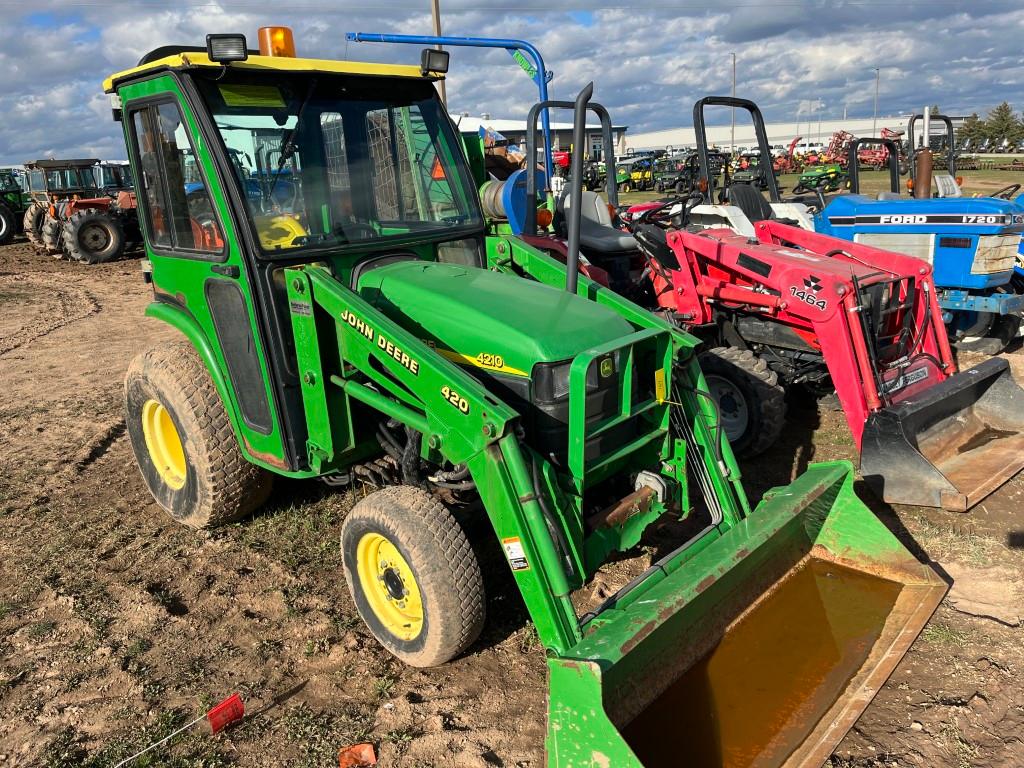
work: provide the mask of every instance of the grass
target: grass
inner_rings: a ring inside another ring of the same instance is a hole
[[[29,626],[26,635],[33,640],[39,640],[51,636],[54,632],[56,628],[56,623],[49,621],[35,623]]]
[[[83,737],[74,727],[63,728],[45,749],[42,757],[45,768],[110,768],[135,753],[167,736],[192,718],[181,710],[171,710],[160,713],[152,723],[146,725],[133,723],[133,715],[126,715],[125,721],[129,724],[124,734],[114,738],[100,751],[90,755],[82,745]],[[216,742],[211,740],[200,730],[185,732],[165,745],[131,762],[132,768],[220,768],[229,764],[225,756],[220,753]]]
[[[372,711],[359,709],[334,709],[330,712],[316,711],[304,703],[288,710],[282,719],[279,727],[284,729],[285,738],[297,747],[301,756],[296,768],[316,768],[337,763],[337,756],[339,747],[369,740],[374,718]]]
[[[340,526],[344,511],[351,506],[345,495],[331,495],[323,498],[300,499],[260,515],[237,530],[243,544],[280,564],[291,574],[307,576],[311,574],[341,570],[339,542]]]
[[[972,768],[974,759],[978,754],[978,749],[965,739],[954,715],[952,720],[942,724],[939,735],[939,740],[942,745],[955,760],[955,768]]]
[[[971,633],[940,624],[931,623],[925,627],[921,634],[922,639],[930,644],[947,647],[964,648],[968,646],[972,638]]]
[[[947,523],[937,524],[926,518],[906,516],[904,520],[914,537],[931,558],[939,561],[950,560],[977,567],[991,565],[996,559],[996,555],[1005,549],[1001,543],[994,538],[967,531],[959,531]]]

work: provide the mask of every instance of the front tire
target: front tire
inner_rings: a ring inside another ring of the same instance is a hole
[[[51,216],[47,213],[43,221],[40,231],[40,241],[42,246],[48,254],[52,255],[59,260],[64,257],[61,240],[62,240],[63,224],[59,219]]]
[[[342,526],[341,541],[343,566],[349,589],[362,619],[383,647],[405,663],[417,667],[435,666],[454,658],[475,641],[483,627],[486,610],[482,575],[478,561],[463,530],[449,510],[427,491],[408,486],[395,486],[376,491],[355,505]]]
[[[16,231],[16,217],[9,207],[5,203],[0,203],[0,246],[8,244],[14,238]]]
[[[736,348],[716,347],[703,352],[698,359],[710,391],[718,406],[722,426],[737,456],[747,458],[760,454],[776,442],[784,426],[786,409],[784,388],[779,384],[777,374],[769,368],[766,362],[749,351]]]
[[[251,513],[265,501],[271,489],[273,475],[249,461],[243,456],[229,418],[211,377],[192,345],[186,342],[170,342],[155,346],[135,358],[128,369],[125,382],[125,399],[127,431],[144,481],[158,504],[178,522],[194,528],[211,528],[237,520]]]
[[[43,224],[44,218],[47,214],[46,208],[37,203],[32,203],[25,212],[23,219],[23,232],[34,247],[42,247],[41,238],[41,229]]]

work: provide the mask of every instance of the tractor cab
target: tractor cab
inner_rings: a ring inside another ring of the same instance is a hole
[[[48,159],[41,159],[26,163],[26,189],[33,201],[46,205],[52,202],[77,197],[86,198],[99,196],[100,192],[94,170],[99,163],[98,159],[70,159],[66,160]]]
[[[94,168],[97,185],[102,193],[111,197],[115,197],[121,192],[131,192],[134,188],[129,164],[122,162],[100,162]]]
[[[31,200],[22,187],[22,175],[13,168],[0,168],[0,245],[7,245],[21,229],[21,219],[27,207],[31,204]]]

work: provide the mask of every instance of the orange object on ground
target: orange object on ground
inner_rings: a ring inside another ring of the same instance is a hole
[[[377,759],[374,747],[371,743],[362,743],[350,746],[341,749],[339,753],[339,768],[366,768],[377,765]]]

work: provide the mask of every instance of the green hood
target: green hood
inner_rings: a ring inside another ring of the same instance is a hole
[[[370,270],[359,279],[357,289],[361,296],[387,315],[455,361],[505,373],[528,376],[535,363],[566,361],[585,349],[631,334],[633,327],[618,314],[584,298],[522,278],[471,267],[418,261],[402,261]]]

